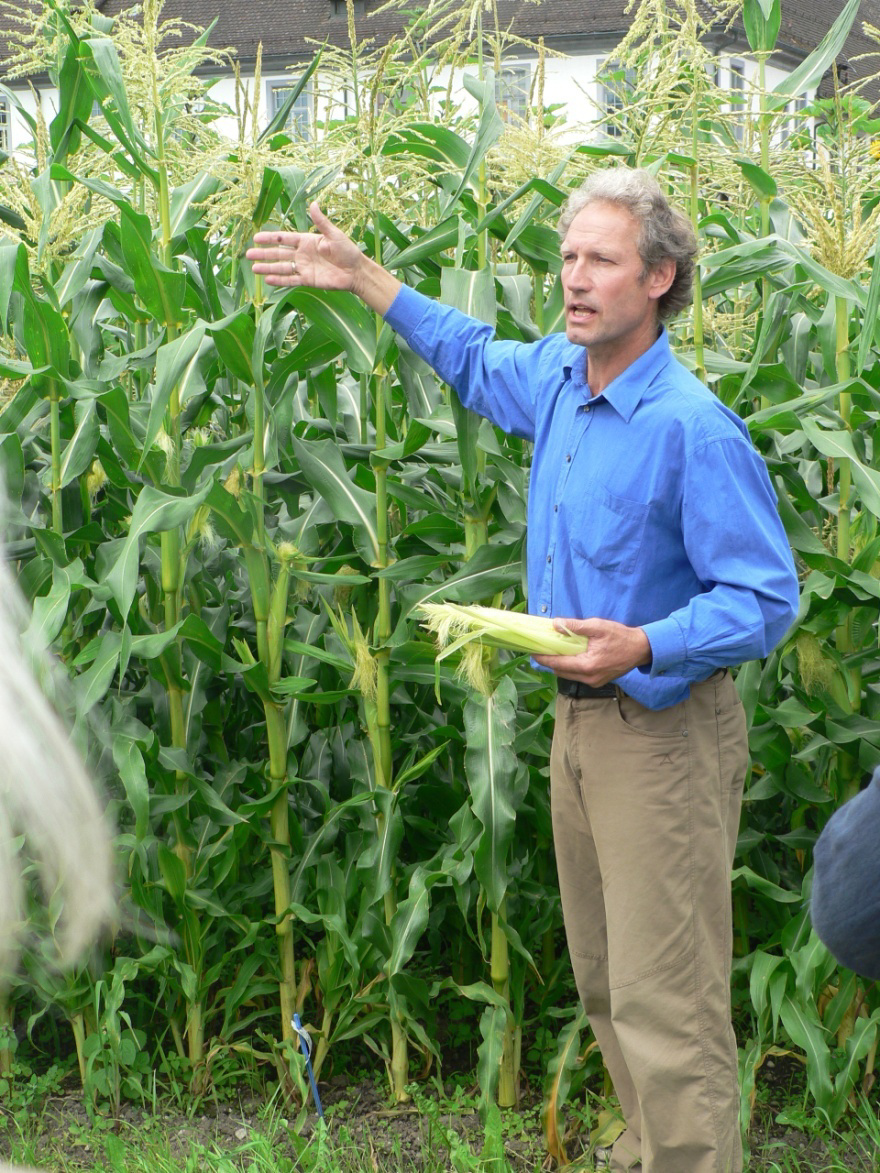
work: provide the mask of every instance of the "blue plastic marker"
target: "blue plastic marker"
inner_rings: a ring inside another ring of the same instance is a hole
[[[299,1015],[296,1012],[293,1016],[292,1025],[299,1039],[300,1047],[305,1058],[308,1077],[316,1109],[320,1118],[324,1118],[323,1110],[311,1063],[311,1055],[312,1045],[310,1036],[306,1030],[302,1027]]]

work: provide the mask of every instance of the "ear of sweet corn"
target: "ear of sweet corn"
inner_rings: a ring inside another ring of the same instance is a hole
[[[424,626],[435,635],[439,649],[438,662],[457,651],[463,651],[461,671],[480,692],[485,690],[484,671],[481,675],[474,672],[476,662],[482,658],[479,653],[480,646],[495,647],[533,655],[575,655],[587,649],[586,637],[556,630],[551,619],[484,606],[449,603],[422,603],[418,608],[424,620]]]

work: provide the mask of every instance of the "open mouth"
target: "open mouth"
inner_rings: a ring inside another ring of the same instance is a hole
[[[585,322],[593,319],[598,314],[596,310],[582,303],[574,303],[568,306],[567,312],[569,320],[573,322]]]

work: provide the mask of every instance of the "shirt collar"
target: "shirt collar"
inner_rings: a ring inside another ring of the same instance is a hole
[[[663,326],[654,344],[610,383],[596,399],[605,399],[628,424],[647,389],[654,379],[671,361],[671,353],[667,331]],[[564,373],[571,381],[575,388],[582,388],[589,394],[586,378],[586,363],[582,348],[578,348],[584,357],[565,364]]]

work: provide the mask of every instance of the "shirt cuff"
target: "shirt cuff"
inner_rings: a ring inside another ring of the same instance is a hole
[[[383,316],[385,321],[391,326],[394,331],[406,338],[410,337],[416,329],[426,310],[426,304],[431,305],[430,300],[407,285],[402,285],[391,305]]]
[[[675,619],[672,617],[642,625],[642,629],[647,637],[651,647],[652,659],[650,670],[651,677],[664,675],[673,670],[680,670],[685,660],[686,650],[683,631]]]

